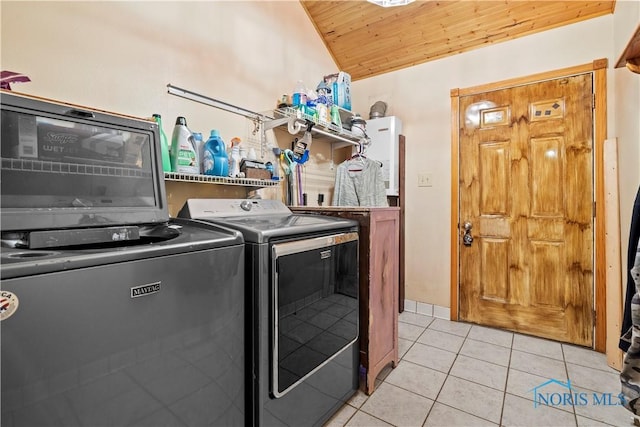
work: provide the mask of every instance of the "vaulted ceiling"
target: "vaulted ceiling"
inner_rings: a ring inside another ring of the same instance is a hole
[[[461,1],[420,0],[405,6],[384,8],[362,0],[314,1],[300,0],[303,6],[324,41],[340,70],[349,72],[353,81],[400,69],[500,42],[607,14],[613,13],[616,0],[604,1],[563,1],[537,0],[529,1],[497,0]]]

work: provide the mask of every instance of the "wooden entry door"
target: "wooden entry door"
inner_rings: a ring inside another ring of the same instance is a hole
[[[471,322],[586,346],[593,346],[593,199],[592,112],[593,103],[592,74],[579,75],[489,92],[460,97],[459,174],[460,237],[459,242],[460,319]],[[465,240],[465,223],[469,231]]]

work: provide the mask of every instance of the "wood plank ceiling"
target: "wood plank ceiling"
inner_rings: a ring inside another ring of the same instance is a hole
[[[340,70],[350,73],[353,81],[404,68],[500,42],[607,14],[613,13],[616,1],[555,1],[471,0],[459,1],[419,0],[406,6],[383,8],[363,0],[313,1],[301,0],[302,5],[324,41]]]

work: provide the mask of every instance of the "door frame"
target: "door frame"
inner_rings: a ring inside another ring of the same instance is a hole
[[[593,88],[595,100],[594,105],[594,131],[593,138],[594,152],[593,157],[595,214],[594,251],[594,320],[595,324],[594,337],[594,350],[605,353],[607,328],[606,297],[606,261],[604,209],[605,208],[604,169],[603,159],[604,155],[604,142],[607,136],[607,124],[606,69],[609,61],[605,57],[586,64],[501,81],[462,89],[452,89],[450,93],[451,101],[451,229],[450,256],[451,260],[450,271],[450,320],[459,320],[459,244],[460,240],[459,211],[459,97],[503,89],[585,73],[592,73],[594,83]]]

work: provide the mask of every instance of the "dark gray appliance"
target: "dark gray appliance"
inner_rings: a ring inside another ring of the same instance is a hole
[[[358,232],[356,222],[339,218],[294,214],[278,200],[259,200],[189,199],[179,214],[180,217],[201,219],[241,231],[244,237],[246,249],[246,276],[248,300],[247,322],[249,339],[247,416],[254,418],[247,423],[256,426],[320,426],[354,394],[358,387]]]
[[[241,426],[245,424],[245,340],[244,243],[241,233],[218,226],[184,220],[170,220],[166,208],[156,125],[150,122],[0,91],[2,126],[0,182],[2,211],[0,269],[1,418],[3,427],[62,426]]]
[[[61,249],[35,250],[3,248],[1,257],[2,303],[1,343],[2,395],[2,426],[198,426],[244,426],[244,248],[241,236],[215,226],[206,227],[183,221],[172,221],[168,228],[143,238],[140,244],[106,248],[100,245]],[[175,232],[175,237],[163,240]]]

